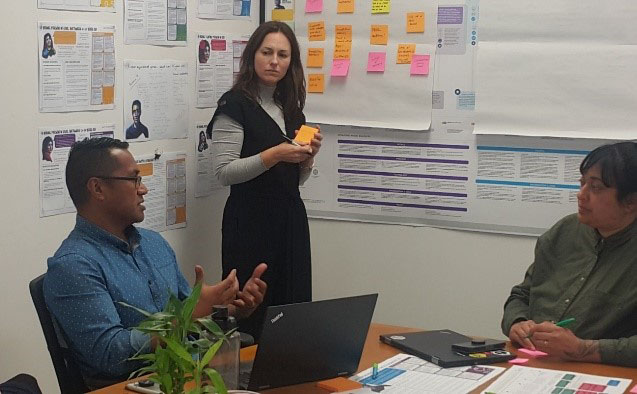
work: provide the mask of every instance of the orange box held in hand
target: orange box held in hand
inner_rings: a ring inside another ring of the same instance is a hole
[[[314,136],[314,134],[318,132],[318,129],[303,125],[299,130],[294,140],[297,142],[306,144],[310,144]]]

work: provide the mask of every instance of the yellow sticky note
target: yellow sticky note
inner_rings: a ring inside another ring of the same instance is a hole
[[[306,63],[308,68],[318,68],[323,67],[324,59],[324,48],[308,48],[307,59]]]
[[[294,17],[294,10],[292,9],[273,9],[272,12],[272,20],[277,21],[293,21]]]
[[[324,91],[324,74],[308,74],[308,93],[323,93]]]
[[[372,3],[372,14],[383,13],[389,13],[390,11],[390,0],[373,0]]]
[[[414,44],[399,44],[397,54],[397,59],[396,64],[410,64],[412,56],[415,51],[416,45]]]
[[[308,22],[308,41],[325,41],[325,25],[323,20],[319,22]]]
[[[313,138],[315,133],[318,132],[318,129],[314,128],[304,125],[302,125],[294,139],[295,141],[306,144],[310,144],[312,139]]]
[[[353,13],[354,11],[354,0],[338,0],[337,11],[337,13]]]
[[[406,25],[406,29],[407,33],[421,33],[425,31],[425,16],[424,12],[410,12],[412,13],[407,13],[406,18],[407,18]]]
[[[388,39],[388,25],[371,25],[370,38],[370,44],[375,45],[387,45]]]

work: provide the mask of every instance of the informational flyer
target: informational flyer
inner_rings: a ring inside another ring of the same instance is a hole
[[[187,0],[124,0],[124,30],[125,44],[143,44],[177,46],[187,46]]]
[[[196,133],[197,137],[196,142],[196,150],[197,166],[196,181],[195,198],[204,197],[212,194],[215,190],[219,190],[224,188],[219,182],[215,174],[215,170],[212,163],[212,151],[211,138],[209,138],[206,132],[207,124],[196,124]]]
[[[62,214],[76,211],[67,189],[65,178],[65,170],[70,149],[74,142],[88,138],[113,137],[115,127],[113,123],[103,125],[78,125],[54,127],[45,127],[38,129],[38,149],[39,185],[40,217]]]
[[[115,12],[115,0],[38,0],[38,8],[45,9],[69,10],[82,11],[98,11]]]
[[[135,157],[143,183],[149,191],[144,197],[145,218],[138,226],[160,232],[171,229],[186,227],[186,154],[182,152],[162,153],[158,158],[154,155],[142,155]]]
[[[535,393],[539,394],[572,393],[594,393],[617,394],[624,393],[631,383],[630,379],[592,375],[574,372],[517,366],[512,366],[485,390],[481,393],[518,394]]]
[[[251,0],[198,0],[197,16],[200,18],[223,19],[236,19],[251,20],[253,13],[258,13],[258,8],[252,9],[253,2],[257,8],[258,6],[258,0],[253,1]],[[256,16],[258,20],[258,14]]]
[[[188,133],[188,63],[179,61],[144,61],[124,60],[124,103],[123,107],[124,121],[124,139],[130,142],[178,138],[186,138]]]
[[[247,42],[248,37],[238,37],[227,34],[199,33],[197,36],[197,77],[196,82],[197,102],[196,107],[201,108],[216,107],[218,99],[233,86],[235,77],[238,73],[240,68],[240,59]]]
[[[414,356],[400,353],[378,364],[378,372],[375,379],[372,375],[372,368],[362,371],[349,379],[375,387],[386,387],[390,393],[431,393],[446,394],[467,393],[503,372],[505,368],[491,365],[479,365],[449,368],[444,368]]]
[[[115,25],[82,24],[51,22],[39,22],[38,26],[39,92],[39,112],[61,112],[114,109],[115,71],[116,67],[114,37]]]

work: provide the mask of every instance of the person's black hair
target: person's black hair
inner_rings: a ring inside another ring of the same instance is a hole
[[[580,165],[580,173],[583,175],[594,166],[599,166],[602,182],[608,187],[613,187],[617,189],[617,201],[624,202],[632,194],[637,192],[637,143],[633,142],[621,142],[619,143],[603,145],[590,152],[584,159]]]
[[[98,138],[86,139],[74,143],[71,148],[66,166],[66,184],[71,198],[76,208],[79,208],[89,200],[89,194],[86,186],[89,179],[96,176],[107,176],[117,169],[117,162],[110,152],[114,149],[128,149],[129,144],[114,138],[104,137]]]
[[[48,149],[48,145],[49,143],[53,143],[53,139],[49,136],[47,136],[43,139],[42,146],[42,153],[45,153]]]
[[[51,49],[53,50],[53,54],[55,53],[53,45],[53,40],[51,34],[47,32],[47,33],[44,34],[43,39],[43,50],[46,49],[47,49],[46,40],[46,39],[48,36],[51,41]]]
[[[140,110],[141,110],[141,104],[140,100],[137,99],[133,101],[131,107],[131,111],[133,107],[133,106],[137,105]]]

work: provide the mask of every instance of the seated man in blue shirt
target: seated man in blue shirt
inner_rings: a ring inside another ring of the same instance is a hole
[[[71,149],[66,168],[66,183],[77,211],[76,226],[54,255],[48,261],[48,270],[44,282],[45,300],[50,311],[59,324],[89,386],[93,388],[127,379],[128,375],[139,367],[140,363],[126,360],[137,352],[152,352],[156,344],[149,336],[133,329],[144,317],[137,312],[118,303],[122,301],[150,312],[162,311],[171,292],[182,300],[192,291],[179,269],[173,249],[158,233],[132,226],[144,219],[144,195],[149,191],[141,181],[140,170],[128,149],[128,143],[109,138],[99,138],[77,142]],[[200,298],[193,315],[197,317],[208,315],[215,304],[229,304],[232,313],[239,318],[247,316],[262,302],[267,286],[260,278],[267,266],[263,264],[256,267],[252,276],[241,291],[234,271],[218,284],[212,286],[203,284]],[[202,266],[195,266],[196,282],[202,282],[204,274]]]

